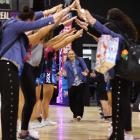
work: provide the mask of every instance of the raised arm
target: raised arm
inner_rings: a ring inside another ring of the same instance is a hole
[[[31,45],[32,43],[32,47],[33,46],[39,43],[41,39],[43,39],[51,30],[55,28],[55,25],[56,27],[59,23],[60,22],[58,18],[58,22],[57,20],[56,23],[51,25],[46,26],[41,28],[36,32],[34,34],[28,35],[28,36],[30,43]],[[71,21],[75,19],[76,18],[72,18],[72,20]],[[54,42],[53,40],[52,42]]]
[[[72,7],[74,7],[74,3],[73,5],[71,5],[68,7],[52,15],[53,16],[46,17],[42,19],[31,22],[26,22],[18,20],[18,22],[14,22],[12,25],[13,30],[19,29],[17,30],[17,34],[21,34],[19,33],[24,32],[31,30],[37,29],[45,26],[48,25],[58,22],[60,19],[60,22],[62,18],[69,13]]]
[[[112,36],[113,37],[119,37],[121,41],[122,40],[124,39],[123,36],[112,31],[108,28],[102,24],[97,20],[95,20],[97,19],[93,17],[88,10],[86,10],[82,9],[80,5],[80,1],[78,0],[76,0],[77,10],[78,8],[78,14],[80,17],[82,19],[86,21],[86,23],[90,24],[90,26],[96,30],[101,34],[107,34]]]
[[[19,20],[16,21],[18,22],[14,22],[11,26],[12,29],[17,31],[17,34],[21,34],[20,33],[32,30],[38,29],[47,25],[55,24],[53,23],[55,22],[53,16],[51,16],[43,19],[42,19],[31,22],[27,22]]]
[[[73,17],[62,22],[61,24],[63,24],[65,26],[73,22],[77,17],[75,17],[77,16]]]
[[[62,4],[60,4],[58,5],[53,7],[53,8],[42,11],[35,12],[35,20],[37,20],[43,17],[47,16],[51,14],[54,14],[57,10],[62,8]]]
[[[35,20],[37,20],[43,17],[44,17],[44,15],[43,11],[39,11],[35,12]]]
[[[81,30],[77,31],[75,34],[71,35],[70,35],[60,42],[53,46],[52,46],[55,50],[59,50],[61,48],[65,47],[70,43],[74,41],[76,39],[82,36],[83,32],[82,28]]]
[[[56,43],[54,42],[58,42],[57,41],[62,39],[64,35],[65,37],[65,35],[68,36],[66,35],[74,30],[74,29],[69,30],[71,31],[67,31],[60,34],[54,37],[44,44],[47,44],[44,46],[53,46],[51,45]]]
[[[64,5],[60,4],[56,6],[55,6],[50,9],[44,10],[43,12],[44,16],[50,16],[48,15],[53,14],[62,10],[62,6]]]
[[[59,39],[54,42],[50,42],[46,44],[48,45],[45,46],[53,46],[59,43],[65,39],[65,38],[69,36],[68,32],[67,34],[66,34]]]
[[[96,30],[100,33],[103,34],[107,34],[112,36],[113,37],[119,37],[120,40],[123,40],[124,38],[122,35],[114,32],[102,24],[91,15],[89,11],[86,10],[86,13],[87,21],[90,25],[90,26]]]
[[[51,25],[49,25],[41,28],[36,32],[30,35],[28,35],[29,43],[33,46],[37,45],[44,37],[45,36],[52,30],[55,25],[53,24]]]

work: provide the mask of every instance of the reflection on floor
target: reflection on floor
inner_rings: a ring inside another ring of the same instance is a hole
[[[43,128],[40,129],[40,136],[41,140],[107,140],[109,133],[108,129],[111,123],[101,120],[99,115],[99,111],[97,107],[85,107],[85,113],[82,121],[80,122],[72,122],[72,114],[69,109],[69,107],[55,106],[51,106],[50,113],[50,118],[53,120],[58,122],[58,125],[56,126],[47,126]],[[139,139],[140,140],[140,113],[133,113],[133,133],[135,137],[137,140]]]
[[[70,107],[56,106],[50,106],[50,116],[51,120],[56,121],[58,124],[55,126],[48,126],[35,130],[39,130],[40,138],[40,140],[107,140],[109,133],[108,129],[110,125],[110,123],[100,119],[98,107],[85,107],[85,113],[83,119],[79,122],[72,122],[72,114],[69,108]],[[140,140],[140,113],[133,112],[133,132],[135,139],[136,140]]]

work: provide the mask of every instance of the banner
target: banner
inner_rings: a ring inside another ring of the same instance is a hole
[[[16,11],[10,11],[4,10],[0,10],[0,20],[5,20],[10,18],[11,17],[16,17],[17,13]]]
[[[57,103],[61,104],[68,105],[68,89],[67,78],[66,80],[63,76],[59,76],[59,91],[57,99]],[[63,71],[64,67],[64,62],[66,61],[68,49],[69,51],[71,48],[71,44],[70,44],[68,45],[64,48],[62,48],[59,52],[59,71]],[[70,30],[72,28],[72,24],[70,24],[66,26],[65,27],[62,32],[64,32]]]

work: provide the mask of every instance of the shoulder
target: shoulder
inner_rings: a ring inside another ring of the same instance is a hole
[[[125,35],[124,31],[123,31],[121,26],[122,26],[119,22],[117,23],[113,21],[108,21],[108,22],[104,24],[104,25],[112,31],[116,33],[117,35],[118,33],[118,37],[122,40],[124,39],[124,33]]]
[[[70,62],[68,61],[70,60],[66,60],[64,64],[66,66],[68,66]]]
[[[7,20],[3,22],[3,26],[4,28],[12,24],[13,23],[17,22],[18,20],[14,18],[9,18],[11,19],[7,19]]]
[[[116,33],[121,34],[119,27],[113,22],[110,21],[104,24],[104,25],[111,30]]]
[[[84,61],[83,57],[77,57],[77,60],[80,62],[84,62]]]
[[[76,57],[76,59],[80,61],[84,59],[81,57]]]

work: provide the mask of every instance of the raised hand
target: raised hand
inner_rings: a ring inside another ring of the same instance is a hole
[[[59,10],[60,12],[60,8],[61,10],[63,5],[61,4],[58,5],[53,7],[53,8],[46,10],[43,11],[44,16],[49,16],[47,15],[52,14],[58,11]]]
[[[77,16],[73,17],[64,21],[63,24],[64,25],[66,25],[72,23],[76,18],[77,20]]]
[[[63,17],[61,22],[65,22],[66,20],[71,19],[68,17],[71,17],[71,13],[69,13]]]
[[[86,21],[86,14],[85,9],[83,9],[81,8],[80,1],[79,0],[75,0],[76,4],[77,12],[78,12],[78,16],[85,21]]]
[[[73,35],[77,30],[74,28],[73,27],[69,33],[69,35]]]
[[[57,9],[56,12],[58,12],[62,10],[62,6],[64,5],[60,4]]]
[[[51,13],[54,13],[61,10],[63,5],[61,4],[58,5],[53,7],[54,8],[49,9]]]
[[[80,9],[78,10],[82,9],[80,3],[80,1],[79,0],[75,0],[77,9]]]
[[[86,14],[86,18],[88,23],[91,24],[95,24],[96,20],[90,13],[87,9],[85,12]]]
[[[88,30],[88,26],[87,28],[88,24],[88,23],[80,21],[82,20],[77,19],[75,20],[78,25],[83,29],[87,31]]]
[[[69,6],[71,10],[75,9],[76,7],[76,1],[75,1]]]
[[[79,30],[78,30],[75,35],[76,35],[76,38],[82,37],[83,33],[83,29]]]

